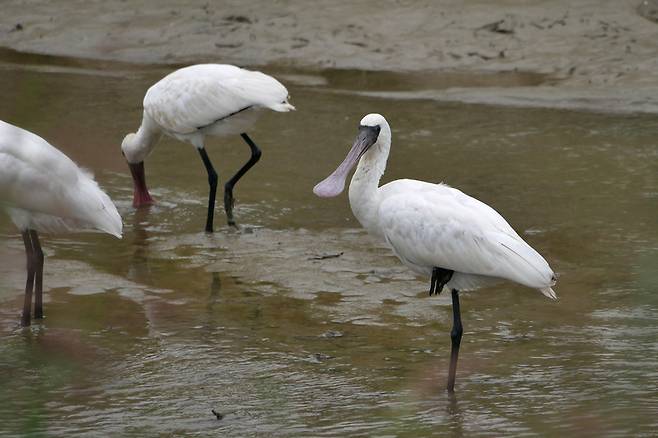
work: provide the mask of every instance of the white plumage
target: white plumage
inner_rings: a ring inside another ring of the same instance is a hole
[[[40,137],[0,120],[0,208],[7,211],[15,225],[21,230],[27,258],[27,276],[22,321],[23,326],[29,325],[31,320],[32,294],[34,289],[35,297],[34,318],[43,318],[42,282],[44,258],[38,235],[39,232],[101,231],[122,238],[122,220],[110,198],[102,191],[89,173],[84,171],[65,155]]]
[[[349,186],[350,205],[355,216],[370,233],[385,240],[402,263],[421,275],[431,276],[430,294],[439,293],[445,286],[451,290],[453,315],[452,344],[447,389],[450,394],[454,391],[457,360],[463,332],[458,291],[473,289],[505,279],[513,281],[538,290],[551,299],[558,299],[551,287],[555,284],[555,276],[545,259],[526,243],[496,211],[487,205],[445,184],[434,184],[408,179],[393,181],[379,188],[379,181],[385,170],[391,142],[391,130],[384,117],[378,114],[369,114],[361,120],[358,136],[343,163],[327,178],[315,186],[314,192],[321,197],[336,196],[343,190],[346,176],[357,161],[358,166]]]
[[[0,121],[0,204],[9,214],[16,226],[22,230],[29,229],[46,232],[62,232],[99,230],[120,238],[122,233],[122,223],[121,218],[110,198],[102,191],[89,173],[81,169],[65,155],[40,137],[6,122]]]
[[[411,180],[398,180],[385,185],[379,189],[381,200],[378,209],[378,226],[373,232],[381,232],[397,256],[408,266],[420,274],[431,275],[432,267],[440,267],[454,271],[452,278],[445,286],[451,289],[470,290],[503,279],[511,280],[529,287],[538,289],[550,298],[556,298],[551,288],[554,283],[554,275],[544,258],[528,245],[494,209],[456,189],[443,184],[434,184]]]
[[[209,64],[201,64],[183,68],[171,73],[151,87],[146,93],[143,104],[145,113],[150,117],[167,133],[181,137],[198,135],[199,128],[204,128],[208,133],[208,128],[218,121],[247,108],[254,109],[249,113],[255,113],[257,109],[265,108],[280,112],[290,111],[293,107],[288,102],[288,91],[282,84],[272,77],[257,71],[251,71],[231,65]],[[220,132],[227,134],[238,134],[245,131],[234,123],[218,123],[227,130]]]
[[[225,206],[230,224],[234,225],[232,218],[232,189],[237,180],[260,158],[260,151],[245,133],[255,122],[263,108],[279,112],[287,112],[295,109],[288,101],[288,90],[278,81],[272,77],[257,71],[251,71],[230,65],[212,64],[201,64],[187,67],[174,71],[148,89],[143,102],[144,109],[141,126],[136,133],[127,135],[122,142],[122,151],[131,169],[135,185],[134,199],[133,203],[135,207],[152,203],[145,181],[143,162],[152,150],[162,134],[190,143],[196,147],[201,155],[211,183],[207,231],[212,231],[212,211],[214,207],[214,196],[217,176],[204,149],[206,135],[220,136],[240,133],[251,148],[252,158],[228,183],[225,194]]]
[[[538,289],[551,299],[557,298],[551,287],[555,282],[554,274],[545,259],[526,243],[494,209],[474,198],[444,184],[434,184],[410,179],[396,180],[378,188],[379,181],[384,172],[391,144],[390,126],[380,114],[370,114],[361,121],[363,127],[375,127],[379,130],[375,142],[368,146],[358,140],[343,164],[329,177],[314,188],[314,192],[320,196],[334,196],[342,191],[346,175],[358,158],[359,163],[349,188],[350,205],[355,216],[370,233],[385,240],[404,264],[421,275],[431,275],[433,268],[438,267],[455,272],[446,287],[459,290],[470,290],[505,279]]]

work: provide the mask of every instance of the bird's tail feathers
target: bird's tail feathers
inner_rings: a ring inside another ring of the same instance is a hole
[[[280,103],[268,105],[268,108],[274,111],[279,112],[285,112],[294,111],[296,108],[292,105],[290,103],[285,102],[281,103]]]
[[[543,289],[548,289],[555,284],[555,277],[554,273],[544,258],[524,241],[519,237],[503,233],[492,234],[503,249],[503,253],[507,256],[503,259],[507,263],[505,266],[510,276],[502,276],[527,286],[540,289],[544,294]]]
[[[94,180],[85,175],[85,177],[80,179],[79,189],[81,193],[78,199],[84,200],[84,211],[83,213],[85,221],[99,230],[112,235],[118,238],[122,238],[122,228],[123,226],[121,217],[112,201],[109,197],[98,185]]]
[[[98,229],[114,236],[120,239],[122,238],[122,227],[123,229],[122,219],[116,208],[108,196],[104,192],[103,194],[105,199],[103,203],[102,218],[97,221],[97,225]]]
[[[553,300],[558,300],[558,298],[556,294],[551,287],[545,287],[547,288],[543,288],[539,289],[540,292],[547,297]]]

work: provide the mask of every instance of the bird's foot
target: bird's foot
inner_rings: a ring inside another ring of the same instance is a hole
[[[433,289],[430,288],[429,292],[429,296],[437,295],[437,297],[441,293],[443,288],[441,287],[442,288],[435,287],[437,288]]]
[[[434,295],[437,296],[441,294],[444,288],[445,284],[445,283],[438,280],[435,285],[433,290],[430,290],[430,296]]]
[[[442,291],[445,285],[449,282],[453,275],[453,271],[444,269],[443,268],[435,267],[432,271],[429,293],[430,296],[435,295],[439,295]]]
[[[438,270],[437,268],[433,268],[431,276],[431,279],[429,291],[429,295],[430,297],[435,294],[436,294],[437,284]]]

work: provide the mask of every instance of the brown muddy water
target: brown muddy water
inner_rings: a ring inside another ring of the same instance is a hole
[[[25,330],[18,326],[24,280],[24,256],[19,234],[4,215],[0,221],[0,436],[405,436],[650,436],[658,429],[658,298],[657,159],[658,126],[655,115],[619,115],[452,104],[420,99],[398,100],[357,95],[348,91],[440,87],[441,79],[354,72],[275,72],[288,86],[298,111],[290,114],[265,114],[250,135],[263,149],[263,159],[236,187],[236,216],[243,232],[229,231],[219,208],[214,236],[203,233],[207,187],[203,166],[192,146],[165,138],[146,162],[148,179],[159,204],[144,212],[131,208],[131,180],[118,148],[123,135],[138,127],[142,94],[167,68],[6,56],[0,67],[0,118],[40,134],[90,170],[114,199],[126,223],[123,241],[99,233],[45,236],[46,319]],[[451,309],[448,297],[428,298],[426,283],[412,277],[382,245],[367,237],[352,217],[345,195],[326,201],[312,196],[311,187],[335,168],[349,148],[359,119],[368,112],[382,112],[393,126],[393,147],[384,181],[405,177],[450,183],[494,206],[559,272],[559,302],[550,302],[538,292],[508,284],[463,294],[462,311],[465,330],[458,369],[456,398],[450,400],[444,392],[450,344]],[[223,180],[249,156],[239,138],[213,139],[207,147]],[[518,77],[521,86],[536,80],[532,77]],[[211,408],[225,415],[218,422]],[[508,76],[500,84],[515,85]]]

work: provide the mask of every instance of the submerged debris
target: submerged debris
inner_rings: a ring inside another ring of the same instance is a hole
[[[338,252],[340,253],[335,253],[325,254],[314,256],[307,259],[309,260],[321,260],[335,258],[342,256],[345,252]]]
[[[213,409],[210,411],[215,415],[217,420],[221,420],[223,419],[223,415],[222,414],[218,412]]]
[[[252,20],[245,16],[239,15],[231,15],[224,17],[224,20],[231,22],[240,23],[244,23],[251,24]]]
[[[308,360],[313,363],[321,363],[334,358],[334,356],[329,355],[322,353],[314,353],[308,357]]]
[[[515,32],[512,25],[507,19],[502,19],[497,21],[483,25],[478,30],[483,29],[494,33],[505,34],[514,34]]]
[[[343,337],[344,335],[342,332],[333,330],[329,330],[321,335],[321,337],[326,338],[332,338]]]

